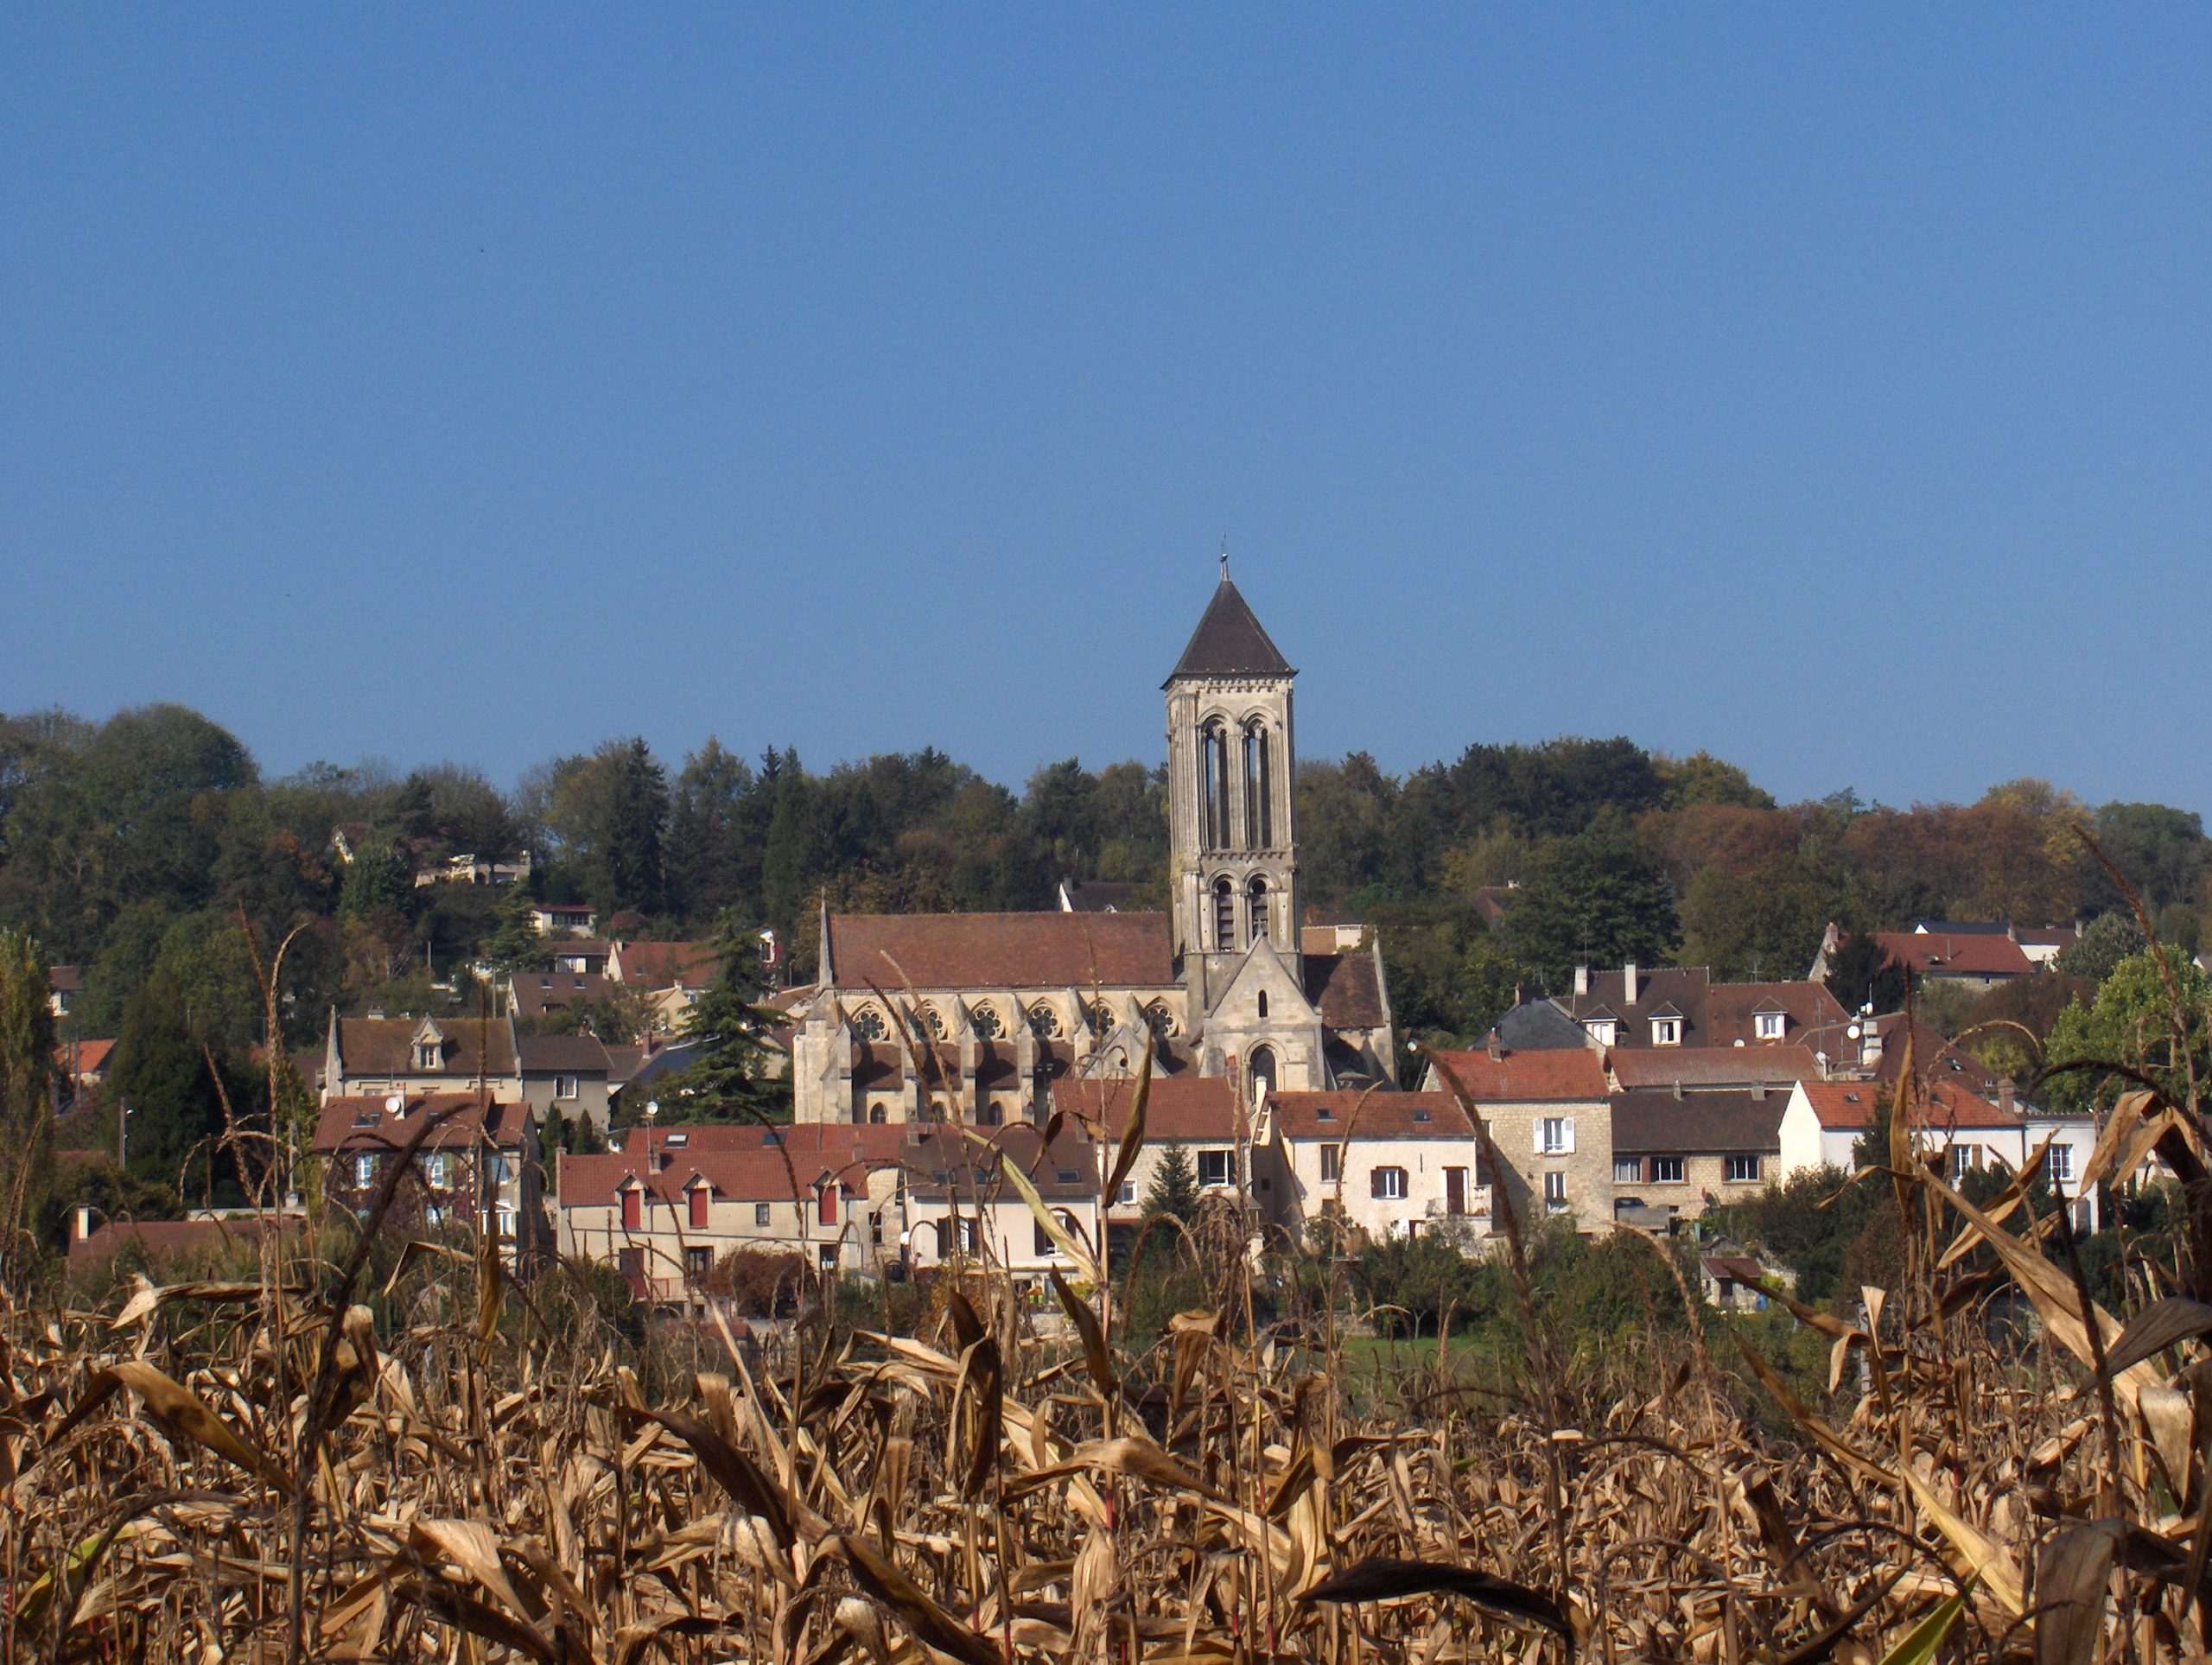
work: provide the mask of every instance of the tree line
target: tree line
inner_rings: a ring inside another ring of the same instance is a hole
[[[635,737],[548,760],[505,791],[467,765],[312,766],[272,779],[224,728],[184,707],[156,704],[93,721],[55,711],[0,718],[0,924],[30,934],[52,962],[83,967],[85,987],[68,1026],[85,1038],[123,1034],[132,1002],[155,991],[163,1036],[233,1057],[259,1039],[262,1008],[252,956],[291,933],[282,1017],[291,1045],[314,1044],[327,1008],[423,1010],[475,996],[467,974],[499,937],[507,893],[483,886],[416,881],[449,855],[531,855],[527,895],[587,903],[633,936],[704,937],[732,914],[776,926],[791,947],[795,975],[810,974],[818,906],[868,912],[1047,908],[1059,878],[1122,880],[1157,906],[1167,894],[1164,771],[1141,762],[1048,764],[1014,791],[932,748],[811,770],[787,747],[746,759],[712,740],[672,767]],[[2124,893],[2078,834],[2086,830],[2149,907],[2164,938],[2192,950],[2212,892],[2212,848],[2196,814],[2158,804],[2088,804],[2041,780],[2002,784],[1971,804],[1870,805],[1852,791],[1782,805],[1738,767],[1706,754],[1669,759],[1619,738],[1471,746],[1457,759],[1394,776],[1366,753],[1304,764],[1296,782],[1302,887],[1310,908],[1369,918],[1379,928],[1401,1026],[1420,1035],[1478,1035],[1522,987],[1563,988],[1576,963],[1702,963],[1723,977],[1804,975],[1829,921],[1861,934],[1928,916],[2058,923],[2120,911]]]

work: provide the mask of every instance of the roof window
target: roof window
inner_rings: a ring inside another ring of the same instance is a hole
[[[1080,1173],[1075,1169],[1058,1169],[1056,1172],[1056,1182],[1062,1185],[1073,1185],[1080,1182]]]
[[[1430,1120],[1430,1113],[1426,1109],[1414,1109],[1411,1114],[1411,1120],[1417,1123],[1427,1123]]]
[[[1326,1107],[1320,1107],[1316,1109],[1316,1120],[1321,1122],[1332,1122],[1335,1120],[1333,1109]]]

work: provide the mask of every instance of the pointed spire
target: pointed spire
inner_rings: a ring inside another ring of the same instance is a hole
[[[1217,676],[1291,677],[1295,675],[1229,577],[1225,547],[1222,554],[1222,574],[1216,590],[1190,641],[1167,680]]]

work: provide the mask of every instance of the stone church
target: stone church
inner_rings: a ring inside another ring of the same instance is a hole
[[[981,1123],[1043,1119],[1058,1080],[1128,1076],[1150,1048],[1156,1074],[1231,1077],[1244,1094],[1395,1083],[1394,1034],[1379,949],[1342,944],[1334,927],[1302,927],[1299,906],[1292,669],[1228,576],[1225,558],[1220,582],[1166,683],[1171,911],[823,916],[817,986],[793,1017],[791,1071],[798,1122],[910,1122],[944,1115],[951,1095]]]

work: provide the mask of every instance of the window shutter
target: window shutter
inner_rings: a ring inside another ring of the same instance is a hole
[[[690,1224],[694,1229],[704,1229],[709,1223],[709,1192],[704,1185],[696,1185],[691,1191],[690,1196]]]
[[[1545,1152],[1545,1136],[1547,1118],[1540,1115],[1534,1119],[1534,1151],[1540,1155]]]
[[[1574,1122],[1572,1116],[1561,1118],[1563,1124],[1564,1142],[1563,1148],[1566,1153],[1572,1153],[1575,1150]]]
[[[1384,1172],[1381,1167],[1370,1169],[1370,1197],[1379,1198],[1385,1195],[1384,1184]]]

